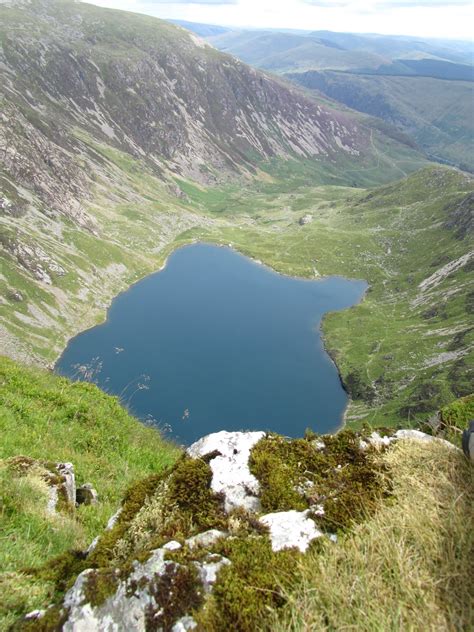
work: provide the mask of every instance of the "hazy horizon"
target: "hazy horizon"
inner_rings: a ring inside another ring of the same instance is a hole
[[[189,0],[169,2],[161,0],[87,0],[90,4],[106,7],[131,11],[169,20],[179,20],[234,28],[253,29],[298,30],[302,31],[327,30],[339,32],[418,37],[473,42],[470,25],[474,22],[474,4],[469,0],[455,0],[448,2],[441,0],[421,0],[417,3],[406,0]]]

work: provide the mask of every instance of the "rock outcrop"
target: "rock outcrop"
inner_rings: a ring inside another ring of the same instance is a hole
[[[85,483],[76,489],[75,501],[78,506],[82,504],[87,505],[96,504],[98,501],[98,494],[97,492],[90,483]]]
[[[7,460],[6,464],[12,476],[36,476],[47,483],[49,490],[49,496],[47,506],[47,512],[53,515],[60,511],[70,511],[74,510],[76,501],[76,487],[73,463],[55,463],[32,458],[24,456],[17,456]]]
[[[344,431],[334,436],[289,439],[261,432],[220,432],[203,438],[191,446],[170,472],[140,482],[128,492],[121,509],[82,560],[82,569],[61,602],[44,611],[31,612],[21,624],[29,631],[47,621],[68,632],[80,632],[168,630],[175,632],[195,629],[250,629],[245,612],[261,614],[282,600],[274,577],[295,574],[299,557],[310,550],[313,542],[321,538],[331,547],[337,539],[335,532],[345,530],[371,513],[391,490],[378,456],[399,440],[433,441],[437,439],[418,431],[402,430],[395,433],[364,434]]]

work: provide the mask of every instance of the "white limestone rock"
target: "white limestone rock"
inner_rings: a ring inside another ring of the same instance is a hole
[[[56,466],[58,473],[62,476],[64,481],[63,485],[66,492],[68,503],[73,506],[75,505],[76,495],[76,487],[75,480],[74,467],[72,463],[66,462],[68,463],[58,463]]]
[[[213,545],[219,538],[228,536],[226,532],[215,529],[211,529],[202,533],[200,533],[187,539],[185,542],[187,546],[191,549],[198,547],[209,547]]]
[[[228,512],[235,508],[240,507],[253,512],[258,512],[261,506],[258,498],[259,488],[259,482],[250,472],[248,464],[251,449],[265,436],[265,432],[233,432],[221,431],[204,437],[190,446],[187,451],[190,456],[196,458],[205,456],[218,451],[219,455],[211,459],[209,463],[213,474],[211,485],[212,490],[217,493],[223,493],[225,498],[225,510]]]
[[[178,550],[182,548],[182,546],[178,541],[172,540],[165,544],[162,548],[167,551],[173,551]]]
[[[217,575],[221,568],[231,564],[230,560],[222,556],[216,555],[210,555],[208,560],[203,562],[195,562],[196,567],[201,581],[204,588],[205,593],[210,593],[214,584],[217,579]]]
[[[25,615],[25,620],[29,621],[42,619],[41,618],[45,615],[46,611],[47,610],[41,609],[43,610],[37,609],[32,611]]]
[[[68,617],[62,628],[63,632],[113,632],[123,630],[129,632],[146,632],[146,615],[149,608],[160,609],[153,595],[155,586],[163,574],[179,568],[179,564],[165,559],[167,548],[163,547],[154,551],[149,559],[143,564],[135,562],[133,571],[127,579],[118,583],[116,592],[102,604],[98,606],[92,606],[85,597],[85,587],[90,575],[97,572],[93,569],[87,569],[79,575],[74,585],[66,594],[63,605],[68,611]],[[192,629],[180,626],[176,629]],[[182,618],[181,623],[185,625]]]
[[[276,552],[285,549],[296,547],[302,552],[306,551],[311,541],[324,535],[316,526],[315,522],[308,516],[310,510],[302,511],[291,510],[289,511],[272,513],[262,516],[259,520],[261,523],[269,528],[272,546],[272,550]]]
[[[414,429],[399,429],[391,436],[381,436],[378,432],[374,432],[365,440],[360,440],[359,444],[361,449],[365,450],[370,446],[377,448],[386,447],[399,440],[413,440],[425,442],[429,442],[436,441],[441,442],[451,449],[459,450],[459,448],[447,440],[427,434],[421,431]]]
[[[400,429],[402,430],[397,430],[392,440],[403,439],[412,439],[420,441],[426,441],[430,442],[436,439],[436,437],[434,437],[418,430],[412,429]]]
[[[171,632],[186,632],[195,629],[197,625],[196,621],[190,616],[183,617],[174,624]]]

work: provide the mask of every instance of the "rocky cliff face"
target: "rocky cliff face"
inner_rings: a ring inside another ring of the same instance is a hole
[[[83,225],[92,228],[79,209],[77,200],[87,197],[93,174],[83,161],[98,159],[81,143],[79,130],[85,131],[94,138],[139,158],[144,158],[156,174],[172,173],[186,176],[200,182],[211,182],[255,167],[263,159],[289,156],[332,158],[336,153],[358,156],[367,147],[367,132],[349,116],[328,110],[276,81],[217,51],[183,29],[148,17],[107,10],[66,0],[34,0],[28,2],[3,5],[2,46],[0,56],[3,72],[2,122],[3,126],[2,146],[5,172],[16,184],[33,189],[50,208],[61,210]]]

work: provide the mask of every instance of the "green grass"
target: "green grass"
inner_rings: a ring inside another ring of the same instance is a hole
[[[131,483],[148,475],[160,473],[175,460],[179,452],[175,446],[164,441],[156,430],[147,427],[129,415],[116,398],[106,395],[93,384],[75,383],[40,370],[26,368],[0,356],[0,430],[2,437],[0,449],[0,557],[2,595],[8,596],[0,609],[0,629],[12,622],[12,616],[48,603],[53,587],[22,573],[22,569],[43,565],[47,560],[68,550],[86,547],[101,530],[118,507],[126,489]],[[5,459],[21,455],[56,462],[73,462],[77,483],[91,482],[99,494],[99,504],[79,507],[73,516],[61,514],[53,518],[46,513],[47,488],[37,474],[17,479],[6,468]]]
[[[274,631],[355,630],[366,632],[405,630],[471,630],[474,625],[474,597],[471,580],[474,545],[473,530],[467,527],[474,521],[474,469],[461,453],[440,443],[424,444],[405,440],[381,456],[392,481],[392,501],[381,507],[379,511],[341,538],[335,546],[329,543],[315,553],[310,553],[301,561],[299,581],[284,591],[287,603],[283,611],[276,611],[270,630]]]

